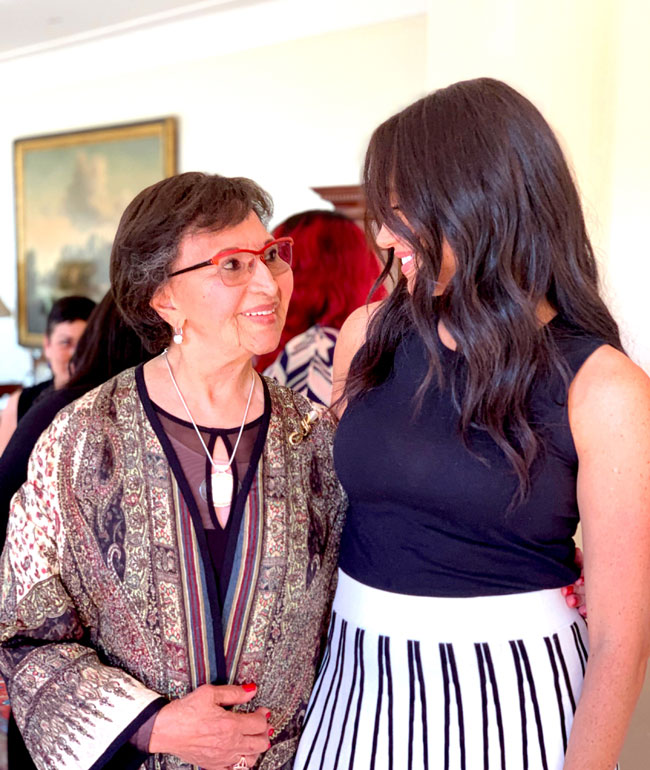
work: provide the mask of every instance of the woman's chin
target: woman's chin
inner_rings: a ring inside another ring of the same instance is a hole
[[[251,354],[257,356],[262,356],[271,353],[277,349],[280,343],[281,334],[279,332],[274,334],[262,337],[261,336],[254,339],[247,347]]]

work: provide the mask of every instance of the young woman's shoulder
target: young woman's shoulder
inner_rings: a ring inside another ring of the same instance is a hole
[[[335,403],[342,393],[349,368],[352,360],[359,348],[365,343],[368,325],[375,314],[384,304],[384,300],[360,306],[346,319],[340,331],[335,348],[333,362],[333,384],[332,403]]]
[[[650,430],[650,377],[625,354],[608,345],[602,345],[591,354],[577,372],[569,390],[569,419],[578,451],[581,444],[588,443],[601,434],[636,433],[641,424],[646,430]]]
[[[23,389],[20,388],[10,394],[4,409],[0,416],[0,455],[3,453],[13,434],[16,429],[18,418],[18,403]]]
[[[344,323],[340,331],[337,343],[337,350],[339,347],[354,347],[354,353],[365,341],[368,324],[376,312],[382,307],[386,300],[379,301],[363,305],[351,313]]]

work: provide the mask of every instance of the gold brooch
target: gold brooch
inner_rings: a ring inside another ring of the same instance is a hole
[[[315,410],[311,410],[306,416],[301,419],[300,424],[300,430],[294,432],[289,435],[289,443],[295,448],[310,434],[313,425],[319,418],[318,412]]]

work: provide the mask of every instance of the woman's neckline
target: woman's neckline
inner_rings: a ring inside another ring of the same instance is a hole
[[[192,423],[176,416],[168,412],[149,397],[153,407],[163,417],[175,423],[194,430]],[[219,433],[223,434],[236,433],[241,429],[241,425],[230,428],[224,428],[210,427],[197,424],[197,427],[200,431],[208,433]],[[251,421],[244,424],[244,432],[258,425],[264,419],[264,413],[258,417]]]
[[[192,423],[181,418],[169,412],[152,399],[144,375],[144,363],[140,363],[136,368],[136,378],[141,380],[143,390],[151,406],[156,413],[182,426],[188,426],[193,429]],[[258,377],[261,382],[264,395],[264,403],[262,412],[258,417],[244,425],[244,431],[257,426],[264,418],[268,409],[267,387],[263,377]],[[200,431],[213,434],[216,433],[226,434],[238,432],[241,428],[241,424],[231,428],[211,427],[203,425],[197,423],[197,427]]]
[[[442,323],[446,333],[452,341],[454,339],[444,326],[442,319],[437,319],[435,325],[435,330],[436,338],[440,348],[444,351],[453,355],[459,354],[457,346],[453,348],[446,344],[440,333],[440,326]],[[541,324],[539,328],[547,327],[551,329],[556,328],[557,324],[560,320],[560,313],[556,312],[549,320]]]

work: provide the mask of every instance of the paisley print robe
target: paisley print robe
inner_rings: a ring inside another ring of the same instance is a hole
[[[16,720],[38,768],[64,770],[99,768],[121,756],[128,767],[129,736],[167,699],[180,697],[206,682],[257,682],[257,698],[244,708],[270,707],[274,744],[258,761],[260,770],[274,770],[290,763],[315,675],[328,618],[345,507],[344,495],[333,471],[331,448],[334,425],[323,413],[306,438],[294,448],[288,440],[313,405],[303,397],[267,380],[272,410],[266,442],[244,512],[225,602],[218,602],[203,529],[188,507],[138,393],[134,370],[127,370],[63,410],[40,438],[30,460],[28,480],[14,497],[6,544],[0,564],[0,668],[7,681]],[[144,763],[151,770],[191,767],[171,755],[152,755]]]

